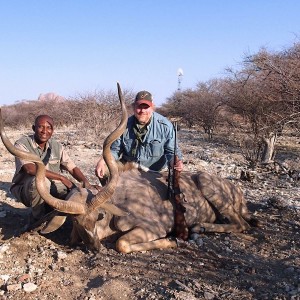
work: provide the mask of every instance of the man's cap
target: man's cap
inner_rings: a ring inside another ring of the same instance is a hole
[[[150,106],[153,106],[153,98],[151,93],[147,91],[143,90],[145,91],[142,91],[138,92],[135,98],[135,102],[138,106],[139,105],[144,103]]]

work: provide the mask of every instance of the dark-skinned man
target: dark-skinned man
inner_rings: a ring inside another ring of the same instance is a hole
[[[61,199],[64,199],[69,191],[73,187],[73,183],[61,173],[61,169],[69,172],[75,180],[81,183],[83,187],[89,188],[92,186],[81,171],[70,158],[64,147],[52,137],[54,130],[54,121],[49,115],[38,115],[32,128],[35,134],[27,135],[23,135],[20,139],[16,141],[15,146],[22,150],[33,153],[39,156],[43,162],[46,168],[46,172],[47,184],[52,195]],[[47,207],[43,200],[40,196],[36,188],[35,180],[36,170],[36,165],[32,162],[16,158],[15,160],[16,170],[12,182],[11,191],[18,201],[22,202],[25,206],[33,208],[30,218],[30,223],[36,222],[47,213]]]

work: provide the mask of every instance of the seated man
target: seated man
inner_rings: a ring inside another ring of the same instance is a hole
[[[112,144],[111,149],[112,153],[116,160],[120,160],[123,162],[136,162],[142,166],[149,168],[152,171],[161,171],[169,165],[173,165],[175,140],[175,131],[173,125],[168,119],[154,111],[155,107],[151,93],[147,91],[140,91],[136,96],[133,105],[134,114],[128,120],[127,127],[123,135]],[[107,175],[107,168],[103,158],[101,156],[95,168],[95,173],[100,179],[103,184]],[[176,144],[176,150],[179,160],[176,162],[175,169],[179,171],[183,170],[182,153]]]
[[[75,179],[83,184],[83,187],[90,188],[91,186],[88,180],[70,158],[63,146],[55,139],[51,138],[54,130],[54,123],[52,118],[47,115],[38,115],[32,128],[35,134],[29,135],[25,135],[15,142],[15,146],[22,150],[33,153],[39,156],[46,167],[46,176],[51,194],[57,198],[64,199],[74,184],[69,179],[60,172],[63,169],[68,171]],[[30,222],[33,223],[39,220],[47,211],[44,201],[39,194],[36,188],[35,180],[36,170],[36,165],[32,162],[23,160],[15,157],[16,170],[12,182],[11,191],[18,201],[22,202],[26,206],[32,208],[32,212]]]

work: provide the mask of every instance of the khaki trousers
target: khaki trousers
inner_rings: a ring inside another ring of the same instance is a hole
[[[14,184],[11,188],[11,192],[17,200],[23,203],[27,207],[32,207],[32,217],[35,219],[40,219],[43,215],[51,210],[51,209],[44,201],[39,194],[36,187],[36,183],[35,176],[28,175],[24,175],[25,177],[21,184]],[[46,184],[49,189],[51,195],[57,198],[61,199],[65,199],[68,192],[68,188],[59,181],[51,181],[46,178]]]

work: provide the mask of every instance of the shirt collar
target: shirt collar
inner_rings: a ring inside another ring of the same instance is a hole
[[[34,135],[32,135],[32,139],[33,147],[36,148],[43,150],[41,151],[46,151],[49,147],[51,150],[51,146],[48,140],[45,147],[45,149],[42,149],[37,143],[34,138]]]

